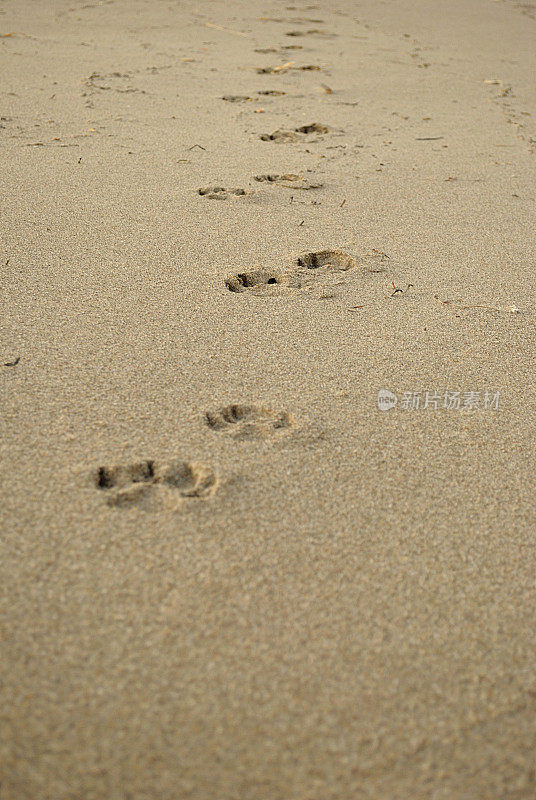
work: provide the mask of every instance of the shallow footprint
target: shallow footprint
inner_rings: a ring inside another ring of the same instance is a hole
[[[252,98],[248,96],[232,95],[224,95],[221,99],[228,102],[238,103],[241,102],[247,102],[252,101]]]
[[[291,131],[279,129],[270,134],[261,134],[260,139],[264,141],[274,141],[278,142],[291,141],[296,141],[302,138],[296,134],[307,135],[315,133],[320,134],[326,134],[332,130],[330,127],[320,123],[314,123],[300,126]]]
[[[389,268],[390,256],[383,252],[376,249],[372,249],[359,258],[359,266],[368,273],[383,273]]]
[[[163,484],[177,490],[182,497],[207,497],[212,495],[217,488],[219,481],[218,476],[212,468],[199,462],[187,462],[176,459],[157,469],[155,482]]]
[[[318,189],[323,187],[323,183],[313,183],[296,174],[285,174],[281,175],[277,174],[264,174],[260,175],[254,176],[255,181],[273,183],[284,187],[294,189],[309,190]]]
[[[289,413],[272,409],[268,407],[251,405],[237,405],[233,404],[222,408],[216,411],[206,411],[205,416],[205,422],[211,429],[228,433],[236,439],[247,439],[251,438],[264,439],[288,432],[296,426],[296,419]]]
[[[198,194],[212,199],[218,199],[223,200],[240,196],[244,196],[248,194],[246,190],[239,188],[229,188],[214,186],[198,188]]]
[[[291,131],[283,130],[279,129],[269,134],[261,134],[259,138],[264,141],[273,141],[279,143],[290,142],[297,141],[299,138],[295,132]]]

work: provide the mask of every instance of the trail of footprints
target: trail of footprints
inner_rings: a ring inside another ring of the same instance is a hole
[[[204,502],[216,493],[220,483],[219,475],[213,467],[204,463],[177,458],[162,463],[152,460],[98,467],[92,474],[93,485],[112,509],[139,506],[154,509],[162,505],[178,509],[184,504]],[[225,280],[226,289],[234,293],[248,292],[258,295],[269,295],[283,291],[308,290],[318,278],[325,281],[343,275],[357,266],[356,259],[340,250],[320,250],[301,254],[286,268],[266,268],[261,266],[229,275]],[[294,416],[288,412],[261,405],[232,404],[213,410],[207,410],[202,421],[217,436],[226,436],[238,442],[276,440],[293,434],[302,427]],[[256,182],[270,186],[292,189],[311,190],[322,188],[323,184],[296,174],[269,173],[252,176]],[[281,143],[300,141],[311,135],[323,135],[334,131],[328,126],[317,122],[287,130],[279,130],[259,136],[262,141]],[[211,185],[197,189],[198,194],[204,198],[222,200],[241,198],[251,194],[252,190]],[[360,260],[359,266],[372,273],[382,272],[387,268],[389,256],[373,249]],[[106,77],[108,83],[102,86],[96,82],[102,77],[93,73],[88,81],[90,91],[109,89],[110,80],[130,77],[114,74]],[[222,100],[232,103],[250,103],[254,99],[247,95],[224,95]],[[307,31],[289,31],[286,36],[325,35],[321,30],[312,29]],[[257,96],[284,96],[284,91],[270,89],[257,92]],[[279,74],[283,67],[268,67],[256,70],[260,73]],[[288,69],[319,70],[317,65],[294,66],[288,65]],[[279,51],[302,49],[300,45],[288,45]],[[264,48],[256,52],[279,52],[274,48]],[[134,91],[128,86],[116,91]]]
[[[322,135],[334,130],[328,126],[317,122],[300,126],[291,131],[283,130],[277,130],[269,134],[261,134],[259,138],[263,141],[281,143],[295,142],[314,134]],[[292,189],[307,190],[321,189],[324,183],[309,180],[298,174],[262,174],[253,176],[255,181]],[[224,200],[233,199],[250,195],[253,191],[243,188],[215,186],[198,187],[197,193],[201,196],[209,199]],[[244,96],[227,96],[223,98],[231,102],[245,102],[251,98]]]
[[[252,176],[256,182],[284,188],[305,191],[315,190],[323,188],[324,184],[322,182],[312,181],[302,175],[289,173],[285,174],[263,174]],[[232,188],[217,186],[208,186],[206,187],[200,187],[197,191],[199,195],[210,199],[223,200],[234,199],[247,196],[253,193],[253,190],[238,188]]]

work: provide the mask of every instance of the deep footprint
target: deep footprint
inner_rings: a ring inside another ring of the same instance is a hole
[[[152,460],[137,462],[130,465],[116,465],[109,467],[99,467],[94,474],[94,484],[100,490],[105,492],[108,505],[115,507],[129,506],[143,499],[161,497],[162,489],[173,490],[174,499],[211,496],[217,488],[219,481],[218,476],[212,468],[204,464],[176,459],[157,468]]]
[[[232,404],[213,412],[209,411],[205,413],[205,422],[211,429],[228,433],[237,439],[259,438],[263,439],[287,432],[296,426],[296,420],[291,414],[262,406]]]
[[[198,189],[198,194],[209,198],[223,200],[235,197],[244,196],[248,194],[246,190],[239,188],[229,188],[214,186],[201,188]]]
[[[154,462],[150,460],[146,460],[128,465],[117,465],[110,467],[99,467],[96,480],[97,487],[101,489],[121,488],[131,484],[151,482],[154,478]]]
[[[250,289],[267,286],[271,286],[283,283],[283,275],[277,270],[270,270],[262,268],[258,268],[247,272],[243,272],[232,275],[225,279],[225,284],[229,291],[237,293],[243,292]]]
[[[346,271],[356,266],[356,260],[352,257],[340,251],[332,251],[326,250],[324,251],[312,252],[304,254],[298,257],[297,261],[297,265],[309,269],[314,269],[325,268],[338,271]]]

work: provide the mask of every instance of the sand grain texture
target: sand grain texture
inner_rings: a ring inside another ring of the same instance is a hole
[[[101,2],[5,0],[0,6],[0,263],[2,274],[0,585],[1,655],[0,800],[395,800],[528,800],[536,796],[534,612],[535,449],[534,16],[531,4],[484,0],[313,3],[115,0]],[[426,392],[480,392],[479,408],[422,408]],[[376,401],[381,388],[397,394],[398,406],[381,412]],[[403,409],[404,392],[423,392],[420,409]],[[500,393],[499,408],[483,409],[484,392]],[[277,143],[259,138],[273,131],[291,131]],[[315,256],[328,252],[343,253],[345,262]]]

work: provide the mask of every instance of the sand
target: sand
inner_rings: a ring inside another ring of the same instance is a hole
[[[535,461],[534,80],[535,6],[506,0],[297,1],[5,0],[0,7],[2,351],[0,373],[2,403],[0,799],[15,800],[526,800],[536,796],[534,602]]]

